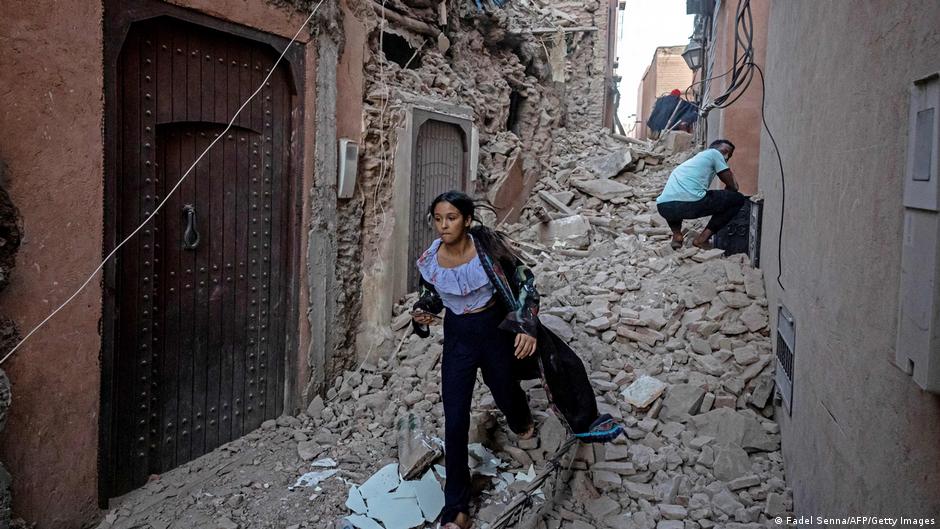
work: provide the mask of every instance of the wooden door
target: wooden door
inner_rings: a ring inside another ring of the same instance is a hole
[[[427,219],[427,209],[431,201],[440,194],[451,190],[466,191],[466,174],[465,143],[464,133],[458,125],[431,119],[424,122],[419,128],[416,140],[413,177],[412,212],[411,224],[412,228],[409,264],[409,292],[418,288],[418,272],[414,264],[423,252],[438,235]]]
[[[104,399],[109,399],[111,417],[104,452],[109,495],[118,495],[145,482],[149,474],[164,472],[257,428],[265,420],[278,416],[283,408],[285,380],[285,348],[290,254],[290,149],[292,89],[285,65],[279,68],[226,134],[201,161],[151,222],[123,247],[112,264],[113,291],[106,297],[106,316],[112,320],[110,380],[104,380]],[[144,220],[212,141],[220,135],[239,106],[260,84],[277,57],[269,46],[163,16],[132,27],[119,56],[114,81],[117,85],[114,178],[106,203],[106,222],[116,224],[116,240],[121,240]]]

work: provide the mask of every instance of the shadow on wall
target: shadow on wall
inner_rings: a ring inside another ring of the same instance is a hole
[[[21,232],[18,220],[18,213],[4,187],[7,173],[6,167],[0,162],[0,292],[8,285],[21,239]],[[12,478],[0,461],[0,527],[10,527],[12,513]],[[5,316],[0,316],[0,358],[4,357],[15,345],[19,339],[19,334],[13,321]],[[0,368],[0,434],[3,433],[11,403],[11,384],[4,371]]]

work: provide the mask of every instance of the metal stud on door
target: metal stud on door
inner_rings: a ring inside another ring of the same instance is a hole
[[[238,437],[281,413],[283,406],[285,328],[289,253],[291,86],[286,70],[276,73],[216,146],[204,157],[152,222],[119,253],[117,264],[109,272],[115,283],[106,301],[106,312],[113,321],[111,379],[103,386],[112,411],[103,471],[108,473],[108,495],[117,495],[144,483],[150,474],[164,472]],[[132,25],[118,59],[115,182],[107,199],[107,223],[117,226],[117,236],[126,235],[144,219],[213,140],[220,136],[235,109],[261,82],[276,58],[272,47],[166,17]]]

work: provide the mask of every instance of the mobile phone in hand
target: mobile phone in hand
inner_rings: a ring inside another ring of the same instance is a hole
[[[413,316],[425,315],[433,318],[436,320],[441,320],[442,318],[438,315],[419,309],[414,309],[409,313]]]

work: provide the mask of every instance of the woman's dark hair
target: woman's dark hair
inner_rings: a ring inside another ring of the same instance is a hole
[[[439,203],[446,202],[452,205],[465,217],[477,222],[476,226],[471,224],[469,231],[472,236],[480,242],[483,247],[489,249],[495,259],[500,260],[504,259],[514,261],[520,258],[512,246],[512,239],[504,232],[487,227],[476,214],[478,208],[488,210],[496,214],[495,208],[485,200],[475,200],[463,192],[452,190],[439,195],[433,200],[428,208],[427,214],[429,219],[433,218],[434,210]]]

